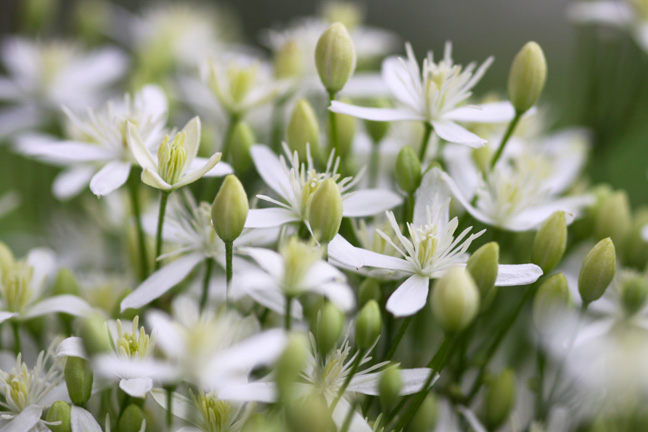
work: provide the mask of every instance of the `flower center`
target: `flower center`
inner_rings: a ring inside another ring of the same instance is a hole
[[[229,90],[233,101],[238,104],[242,102],[249,92],[256,79],[259,67],[258,63],[255,62],[246,66],[230,63],[227,68],[227,78],[229,85]]]
[[[173,141],[169,142],[169,136],[166,135],[157,152],[159,171],[160,175],[168,184],[172,185],[177,182],[184,169],[187,158],[185,146],[186,132],[180,132],[174,136]]]
[[[213,393],[204,394],[202,391],[195,402],[202,416],[206,430],[210,432],[223,432],[228,430],[228,420],[230,416],[232,406],[231,403],[223,401],[217,399]]]
[[[283,286],[286,293],[293,296],[299,295],[301,290],[301,284],[308,271],[315,262],[320,259],[320,253],[313,248],[312,244],[302,242],[293,237],[281,248],[281,253],[284,259],[284,269]]]
[[[423,268],[432,262],[438,249],[439,240],[438,237],[438,230],[436,225],[431,226],[426,226],[417,229],[417,234],[414,244],[418,260]]]
[[[32,280],[33,274],[33,268],[25,262],[15,262],[9,269],[2,279],[2,294],[5,300],[7,309],[12,312],[19,312],[23,310],[31,300],[33,296]]]
[[[139,327],[139,317],[137,316],[133,319],[131,332],[124,332],[121,321],[117,319],[117,338],[115,342],[117,354],[123,357],[131,358],[135,357],[144,358],[152,353],[154,346],[154,342],[151,336],[146,334],[144,327]]]

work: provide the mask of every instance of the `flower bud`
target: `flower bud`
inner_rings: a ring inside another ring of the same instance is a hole
[[[519,114],[524,113],[535,104],[544,87],[547,71],[546,61],[541,47],[536,42],[528,42],[515,57],[511,66],[508,84],[508,94],[511,102]]]
[[[289,40],[283,44],[275,54],[274,59],[274,68],[275,76],[280,79],[296,77],[303,73],[303,63],[302,54],[299,48],[297,41]]]
[[[340,91],[344,86],[354,71],[356,62],[356,55],[354,45],[346,28],[342,23],[334,23],[321,35],[317,43],[315,53],[315,61],[320,79],[326,89],[330,94],[334,94]]]
[[[291,153],[297,151],[300,160],[305,161],[307,156],[307,143],[312,156],[317,159],[320,153],[320,129],[316,114],[309,102],[305,99],[300,99],[296,104],[292,112],[287,129],[287,143]]]
[[[414,193],[419,186],[421,181],[421,164],[415,152],[409,145],[405,145],[399,152],[397,157],[395,169],[395,174],[398,185],[402,190],[408,193]]]
[[[328,116],[329,122],[327,123],[328,129],[328,136],[332,136],[332,130],[330,120],[332,115],[335,119],[336,124],[337,146],[335,155],[343,159],[348,155],[352,147],[355,134],[355,118],[346,114],[336,113],[332,113]],[[344,102],[350,103],[350,99],[339,99]],[[332,139],[331,142],[335,142]]]
[[[543,224],[535,236],[532,253],[532,262],[540,267],[545,275],[548,273],[561,261],[565,251],[567,240],[567,228],[565,211],[557,211],[550,216]]]
[[[490,430],[494,430],[504,422],[508,417],[514,405],[516,396],[516,381],[514,372],[510,369],[505,369],[502,373],[491,382],[488,389],[485,400],[485,411],[484,422],[486,427]]]
[[[69,395],[72,402],[77,405],[82,406],[90,399],[92,392],[93,380],[94,376],[92,367],[89,361],[80,357],[67,357],[64,373],[65,380]]]
[[[434,429],[439,416],[439,411],[438,400],[434,395],[430,394],[425,399],[412,419],[411,426],[412,432],[427,432]]]
[[[328,432],[335,429],[329,408],[323,396],[315,393],[310,393],[307,397],[290,401],[286,409],[286,416],[288,431],[293,432]]]
[[[366,120],[364,123],[365,129],[367,133],[375,144],[376,144],[383,140],[389,131],[390,126],[390,122],[384,122],[378,121]],[[381,108],[389,108],[391,103],[386,99],[380,98],[372,101],[369,105],[370,107]]]
[[[119,420],[118,424],[118,428],[119,432],[140,432],[143,422],[146,422],[146,418],[145,414],[141,408],[137,404],[132,403],[126,407]]]
[[[479,291],[472,278],[469,273],[460,267],[451,267],[436,283],[432,295],[431,301],[433,314],[445,332],[450,333],[455,333],[460,331],[466,327],[475,317],[479,309],[480,297]]]
[[[612,280],[616,271],[616,256],[614,243],[609,237],[598,242],[585,258],[579,273],[578,287],[583,303],[588,304],[598,299],[602,296]]]
[[[289,400],[293,386],[300,373],[305,366],[307,361],[309,348],[308,347],[308,342],[303,335],[295,333],[290,336],[282,354],[280,356],[276,363],[275,371],[278,390],[283,400]]]
[[[395,403],[399,397],[402,386],[402,379],[398,366],[392,366],[384,370],[381,374],[378,387],[379,391],[379,396],[383,411],[389,410]]]
[[[370,300],[359,312],[356,320],[355,329],[355,342],[361,349],[366,350],[370,349],[380,335],[382,326],[382,320],[379,305],[375,300]]]
[[[215,199],[211,210],[213,227],[220,238],[225,242],[231,242],[238,238],[244,227],[247,217],[249,209],[247,195],[239,179],[234,175],[230,174],[225,179]]]
[[[322,308],[316,323],[315,337],[319,353],[327,353],[334,348],[343,330],[345,319],[344,315],[335,305],[328,301]]]
[[[307,214],[309,223],[317,240],[322,243],[329,243],[335,236],[338,233],[343,215],[342,199],[339,188],[334,179],[330,178],[321,183],[315,192],[309,205]]]
[[[610,237],[614,243],[615,247],[622,251],[627,235],[631,228],[632,222],[631,210],[627,195],[625,191],[616,191],[607,197],[598,211],[596,216],[594,232],[596,239],[601,239],[606,237]]]
[[[648,298],[648,281],[644,275],[631,273],[621,279],[619,287],[621,303],[626,313],[630,316],[634,315],[643,308]]]
[[[248,170],[251,165],[250,149],[256,140],[254,133],[250,127],[246,122],[238,122],[232,133],[231,143],[231,149],[232,165],[236,173],[242,173]]]
[[[72,432],[71,423],[71,406],[65,401],[60,400],[53,403],[49,409],[45,417],[45,421],[50,422],[61,422],[61,424],[55,425],[47,425],[52,432]]]
[[[361,283],[358,290],[358,297],[359,305],[363,306],[371,300],[376,300],[374,301],[380,302],[382,295],[379,283],[376,279],[372,278],[366,278]]]
[[[83,340],[85,350],[89,355],[93,355],[99,353],[112,351],[111,343],[109,338],[109,334],[105,324],[105,319],[99,315],[93,315],[82,320],[80,326],[80,335]]]
[[[480,293],[482,299],[485,299],[488,294],[495,284],[498,272],[499,252],[499,245],[495,242],[489,242],[481,247],[471,255],[467,263],[467,269],[474,281]]]
[[[80,291],[79,286],[74,275],[69,269],[65,268],[61,268],[58,273],[54,283],[53,290],[54,295],[69,295],[80,296]]]
[[[637,210],[633,220],[632,226],[627,234],[624,249],[624,262],[629,266],[639,269],[643,269],[648,261],[648,242],[644,241],[641,234],[643,227],[648,225],[648,208],[644,207]]]
[[[561,272],[550,277],[541,284],[534,298],[532,314],[534,323],[537,329],[542,333],[551,334],[556,330],[560,329],[562,320],[571,305],[571,296],[567,280]]]

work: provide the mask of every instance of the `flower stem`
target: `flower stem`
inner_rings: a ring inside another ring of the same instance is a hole
[[[12,325],[14,340],[14,352],[15,356],[19,356],[18,355],[21,351],[21,341],[19,331],[19,324],[16,320],[12,321]]]
[[[386,355],[384,360],[390,360],[395,353],[408,327],[413,320],[413,316],[408,316],[410,317],[405,318],[399,329],[398,333],[395,338],[391,345],[390,349]]]
[[[405,224],[409,222],[409,223],[413,222],[413,216],[415,204],[415,197],[414,193],[409,193],[405,200],[405,204],[404,221],[403,221]]]
[[[291,296],[287,294],[285,299],[286,301],[285,311],[284,322],[284,326],[286,331],[290,331],[291,327],[291,316],[292,300],[292,296]]]
[[[503,152],[507,143],[512,135],[522,115],[522,113],[516,111],[515,115],[509,124],[504,136],[503,137],[499,147],[496,152],[491,162],[490,167],[491,171],[492,171]]]
[[[160,204],[158,217],[156,237],[156,245],[155,264],[154,269],[157,270],[160,268],[161,263],[158,259],[161,254],[162,248],[162,234],[167,203],[170,192],[166,191],[162,191],[161,194]]]
[[[225,241],[226,259],[226,303],[229,303],[230,289],[233,271],[233,241]]]
[[[538,347],[537,352],[537,384],[535,406],[535,419],[540,420],[544,417],[543,410],[544,386],[545,357],[541,347]]]
[[[168,430],[171,430],[172,422],[172,410],[173,396],[174,386],[165,386],[166,393],[167,399],[167,405],[166,418],[167,426]]]
[[[342,385],[339,389],[337,394],[330,407],[330,412],[333,413],[339,401],[343,396],[350,382],[357,371],[359,367],[363,357],[365,350],[359,349],[357,352],[353,362],[351,368]]]
[[[213,265],[213,260],[209,257],[205,259],[205,264],[206,268],[203,283],[203,288],[200,303],[200,311],[203,312],[206,306],[208,300],[209,286],[209,282],[210,282]]]
[[[229,155],[231,151],[231,139],[234,129],[238,123],[240,119],[240,115],[231,115],[229,119],[228,125],[223,139],[222,156],[222,161],[229,162]]]
[[[330,143],[331,147],[335,150],[335,155],[340,157],[337,129],[337,124],[336,117],[334,111],[328,110],[329,121],[330,125]],[[331,92],[329,94],[329,107],[335,99],[335,94]]]
[[[378,171],[380,160],[380,142],[373,142],[372,144],[369,169],[369,187],[372,188],[376,186],[377,180]]]
[[[148,261],[146,242],[141,219],[141,208],[138,191],[138,181],[135,175],[131,174],[128,181],[129,193],[136,226],[139,255],[139,279],[144,280],[148,275],[149,270],[148,267],[149,262]]]
[[[424,132],[419,152],[419,159],[421,163],[423,163],[425,156],[427,152],[428,144],[433,130],[432,125],[428,122],[424,122]]]

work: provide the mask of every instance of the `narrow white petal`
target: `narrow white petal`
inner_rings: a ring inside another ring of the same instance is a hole
[[[152,330],[155,338],[156,344],[168,357],[179,357],[183,354],[185,347],[184,338],[173,321],[168,315],[157,310],[150,310],[147,314],[147,322]]]
[[[330,243],[329,242],[328,249],[329,258],[344,265],[353,267],[357,270],[363,267],[364,263],[360,255],[356,253],[356,248],[339,234],[338,233]]]
[[[133,156],[142,169],[149,169],[157,172],[157,165],[152,155],[142,139],[138,129],[134,124],[127,122],[127,142]]]
[[[383,60],[381,71],[382,78],[394,97],[403,104],[413,108],[420,106],[417,97],[417,90],[411,86],[407,86],[406,83],[410,82],[409,72],[403,63],[401,57],[393,56]]]
[[[197,116],[190,120],[181,132],[183,132],[186,134],[185,139],[185,148],[187,157],[186,162],[186,166],[191,166],[192,163],[198,152],[200,144],[201,130],[200,118]]]
[[[576,216],[580,215],[582,209],[587,206],[594,204],[595,198],[591,195],[579,195],[560,198],[546,202],[540,205],[530,208],[521,212],[511,219],[505,228],[515,231],[524,231],[537,228],[556,211],[566,211],[567,223],[570,224]]]
[[[269,274],[276,279],[280,279],[283,275],[284,261],[282,255],[270,249],[258,248],[246,248],[240,251],[248,255],[263,269]]]
[[[531,284],[537,280],[543,273],[541,268],[534,264],[519,264],[517,265],[498,265],[498,272],[495,284],[497,286],[519,286]]]
[[[59,295],[42,300],[29,309],[29,310],[25,315],[26,318],[31,318],[39,316],[45,316],[54,313],[65,313],[70,315],[83,317],[92,314],[93,309],[86,301],[78,297],[71,295]]]
[[[457,409],[464,417],[474,432],[487,432],[487,429],[481,424],[476,416],[472,411],[467,408],[463,406],[458,406]]]
[[[457,185],[463,196],[468,197],[473,197],[482,179],[482,175],[473,161],[472,156],[472,148],[466,146],[454,144],[447,144],[443,150],[443,156],[446,163],[446,171]]]
[[[320,294],[326,297],[343,311],[350,311],[355,305],[355,298],[351,289],[346,283],[329,282],[312,286],[311,286],[309,290]]]
[[[33,269],[31,284],[39,293],[47,279],[52,276],[56,270],[56,256],[51,249],[42,247],[44,248],[36,248],[31,250],[28,254],[27,261]]]
[[[130,379],[122,379],[119,384],[120,389],[132,397],[139,398],[145,398],[149,391],[151,391],[153,387],[153,383],[152,379],[148,378],[132,378]]]
[[[585,24],[602,24],[611,25],[617,27],[624,27],[632,23],[634,16],[634,12],[630,4],[618,1],[589,1],[585,2],[576,2],[568,5],[567,12],[567,18],[573,22]]]
[[[426,303],[429,290],[429,279],[419,275],[413,275],[400,285],[389,298],[386,305],[386,309],[396,317],[400,317],[413,315],[424,307]]]
[[[149,84],[143,87],[141,91],[137,93],[136,97],[141,101],[144,117],[155,119],[166,116],[168,109],[168,102],[165,94],[161,87]]]
[[[245,224],[245,228],[269,228],[279,226],[291,222],[299,221],[300,219],[293,211],[281,208],[268,208],[264,209],[250,209]]]
[[[384,189],[365,189],[353,193],[348,198],[344,197],[343,204],[343,216],[348,217],[360,217],[376,215],[401,204],[403,200],[401,196],[391,191]]]
[[[56,357],[78,357],[82,358],[87,359],[87,357],[83,343],[83,340],[79,337],[68,337],[61,342],[57,348],[56,353]]]
[[[245,384],[228,386],[218,391],[217,396],[220,400],[235,401],[239,401],[243,402],[248,401],[253,401],[267,403],[275,402],[277,398],[276,384],[273,382],[253,382]]]
[[[483,139],[457,124],[452,121],[445,119],[441,120],[436,120],[431,122],[435,132],[442,139],[448,142],[461,144],[471,146],[469,147],[478,148],[483,147],[487,142],[487,140]]]
[[[233,169],[230,165],[226,163],[221,160],[211,169],[205,173],[203,177],[220,177],[234,173]],[[208,159],[199,157],[196,157],[191,164],[187,170],[187,172],[192,172],[197,170],[208,162]]]
[[[177,367],[154,358],[133,358],[119,357],[113,353],[101,354],[94,356],[95,372],[96,374],[106,378],[137,379],[143,378],[150,379],[154,379],[165,382],[170,382],[177,379]]]
[[[426,172],[422,179],[419,187],[416,192],[416,196],[413,219],[413,226],[423,226],[427,224],[428,209],[432,215],[441,212],[439,219],[439,231],[443,231],[449,220],[449,207],[447,203],[450,196],[450,192],[447,186],[441,177],[441,169],[434,168]]]
[[[146,168],[142,171],[141,178],[142,182],[154,188],[159,189],[165,191],[170,191],[174,188],[160,177],[157,171]]]
[[[0,323],[12,318],[18,316],[18,314],[14,312],[12,312],[0,311]]]
[[[120,307],[122,312],[130,308],[136,309],[145,305],[158,298],[183,280],[195,267],[199,263],[205,259],[203,255],[199,253],[193,253],[182,257],[168,264],[150,276],[132,293],[122,300]]]
[[[93,176],[90,182],[90,188],[93,193],[98,196],[103,196],[112,192],[123,185],[127,180],[130,172],[131,166],[130,162],[114,161],[107,164]]]
[[[428,378],[432,370],[428,368],[415,368],[411,369],[403,369],[399,370],[400,375],[402,382],[402,386],[399,395],[408,395],[421,391],[423,385]],[[352,379],[349,385],[349,390],[360,393],[375,396],[379,395],[378,383],[383,372],[381,371],[357,376]]]
[[[358,256],[358,259],[362,260],[364,266],[390,270],[400,271],[408,273],[412,273],[413,271],[412,265],[404,259],[378,253],[361,248],[356,247],[355,251]]]
[[[179,182],[178,182],[173,185],[173,189],[177,189],[181,187],[192,183],[198,180],[204,176],[208,172],[214,168],[219,162],[222,156],[222,153],[216,153],[211,156],[203,166],[193,172],[189,172],[181,178]]]
[[[255,145],[250,148],[250,153],[255,166],[259,174],[267,185],[278,194],[289,201],[293,198],[292,187],[288,175],[285,171],[279,159],[268,147],[261,145]]]
[[[511,121],[515,115],[515,110],[511,103],[506,100],[501,102],[496,102],[479,105],[468,105],[457,108],[445,114],[444,118],[452,121],[476,123],[502,123]]]
[[[386,122],[399,121],[422,121],[426,119],[423,116],[409,109],[401,108],[379,108],[363,107],[349,104],[337,101],[332,101],[329,110],[333,112],[349,115],[358,118],[369,120]]]
[[[171,409],[174,416],[178,417],[190,423],[195,424],[197,419],[195,415],[196,409],[195,404],[188,398],[173,391],[172,396],[172,405]],[[155,401],[165,410],[167,409],[167,391],[159,388],[155,388],[150,391],[150,394]]]
[[[373,432],[373,430],[361,414],[354,410],[352,406],[342,397],[338,402],[333,412],[332,417],[334,422],[340,431],[350,410],[353,410],[351,423],[348,429],[351,432]]]
[[[75,166],[60,173],[54,180],[52,187],[52,192],[57,199],[64,201],[74,197],[80,193],[89,183],[93,175],[95,169],[91,166],[82,166]]]
[[[453,197],[460,203],[463,208],[467,211],[476,219],[486,224],[491,225],[497,225],[497,223],[491,218],[476,208],[468,201],[470,199],[463,195],[463,194],[457,185],[451,177],[446,173],[442,171],[441,177],[447,185]]]
[[[33,129],[39,126],[43,119],[44,115],[37,107],[30,105],[22,106],[12,107],[0,110],[0,138],[7,137],[19,131]]]
[[[111,47],[94,51],[84,57],[80,60],[71,65],[66,76],[65,84],[73,86],[83,86],[84,90],[91,87],[97,87],[106,85],[116,80],[125,73],[129,62],[128,57],[124,52],[115,48]]]
[[[0,432],[27,432],[32,431],[35,425],[39,423],[43,408],[40,406],[35,404],[27,407],[15,417],[3,426],[0,430]]]
[[[103,432],[100,426],[92,415],[86,410],[82,408],[72,404],[71,407],[71,417],[70,419],[72,432]]]
[[[22,154],[51,163],[61,164],[65,164],[85,162],[94,162],[110,160],[114,158],[114,152],[95,144],[91,144],[73,141],[53,141],[47,142],[41,139],[20,140],[17,149]]]

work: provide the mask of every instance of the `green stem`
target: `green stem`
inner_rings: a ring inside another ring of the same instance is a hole
[[[135,219],[140,263],[139,276],[140,280],[144,280],[148,275],[149,270],[147,265],[149,264],[145,237],[141,219],[141,208],[138,191],[138,179],[132,172],[128,181],[128,186],[132,209]]]
[[[228,125],[223,139],[222,156],[221,160],[225,162],[229,162],[229,156],[231,152],[231,139],[234,129],[238,123],[240,119],[240,115],[231,115],[229,119]]]
[[[173,393],[174,389],[172,386],[168,386],[167,388],[166,386],[167,405],[166,418],[167,426],[168,430],[171,430],[172,422],[172,413]]]
[[[203,288],[200,301],[200,311],[203,312],[206,306],[208,300],[209,288],[209,282],[210,282],[213,265],[213,260],[209,257],[205,259],[206,270],[203,282]]]
[[[339,401],[343,396],[347,388],[358,369],[362,360],[365,350],[359,349],[357,352],[353,362],[351,368],[342,385],[339,389],[337,394],[330,407],[330,412],[333,413]]]
[[[340,157],[337,129],[337,125],[336,116],[334,112],[328,109],[329,120],[330,126],[330,144],[333,149],[335,149],[335,155]],[[329,94],[329,107],[335,99],[335,94],[331,92]]]
[[[12,325],[14,340],[14,352],[15,356],[19,356],[18,355],[21,351],[21,341],[19,331],[19,324],[16,320],[12,321]]]
[[[156,246],[155,265],[154,269],[157,270],[161,267],[161,261],[158,259],[161,254],[162,248],[162,234],[166,209],[167,204],[170,193],[169,191],[162,191],[161,194],[160,204],[158,217],[156,237]]]
[[[233,241],[225,241],[226,263],[226,302],[229,303],[230,289],[233,271]]]
[[[291,316],[292,300],[292,296],[286,294],[286,300],[284,322],[284,326],[286,331],[290,331],[291,329]]]
[[[408,327],[413,320],[413,316],[408,316],[410,317],[405,318],[399,329],[398,333],[395,338],[391,345],[390,349],[386,355],[385,360],[390,360],[394,355]]]
[[[380,142],[373,142],[371,153],[369,169],[369,187],[372,188],[376,186],[379,166],[380,160]]]
[[[540,420],[544,418],[543,409],[544,387],[544,381],[545,359],[544,354],[540,346],[537,351],[537,380],[538,378],[537,387],[535,405],[535,419]]]
[[[409,193],[405,201],[405,218],[404,222],[407,223],[411,223],[413,220],[413,216],[415,204],[415,197],[414,193]]]
[[[328,261],[328,243],[321,242],[322,254],[322,260],[327,261]]]
[[[504,150],[506,145],[513,133],[523,113],[516,111],[515,115],[509,124],[504,136],[503,137],[499,147],[496,152],[490,164],[491,172],[494,167],[501,156]]]
[[[424,132],[423,137],[419,151],[419,161],[423,164],[427,150],[433,128],[429,122],[424,122]]]

